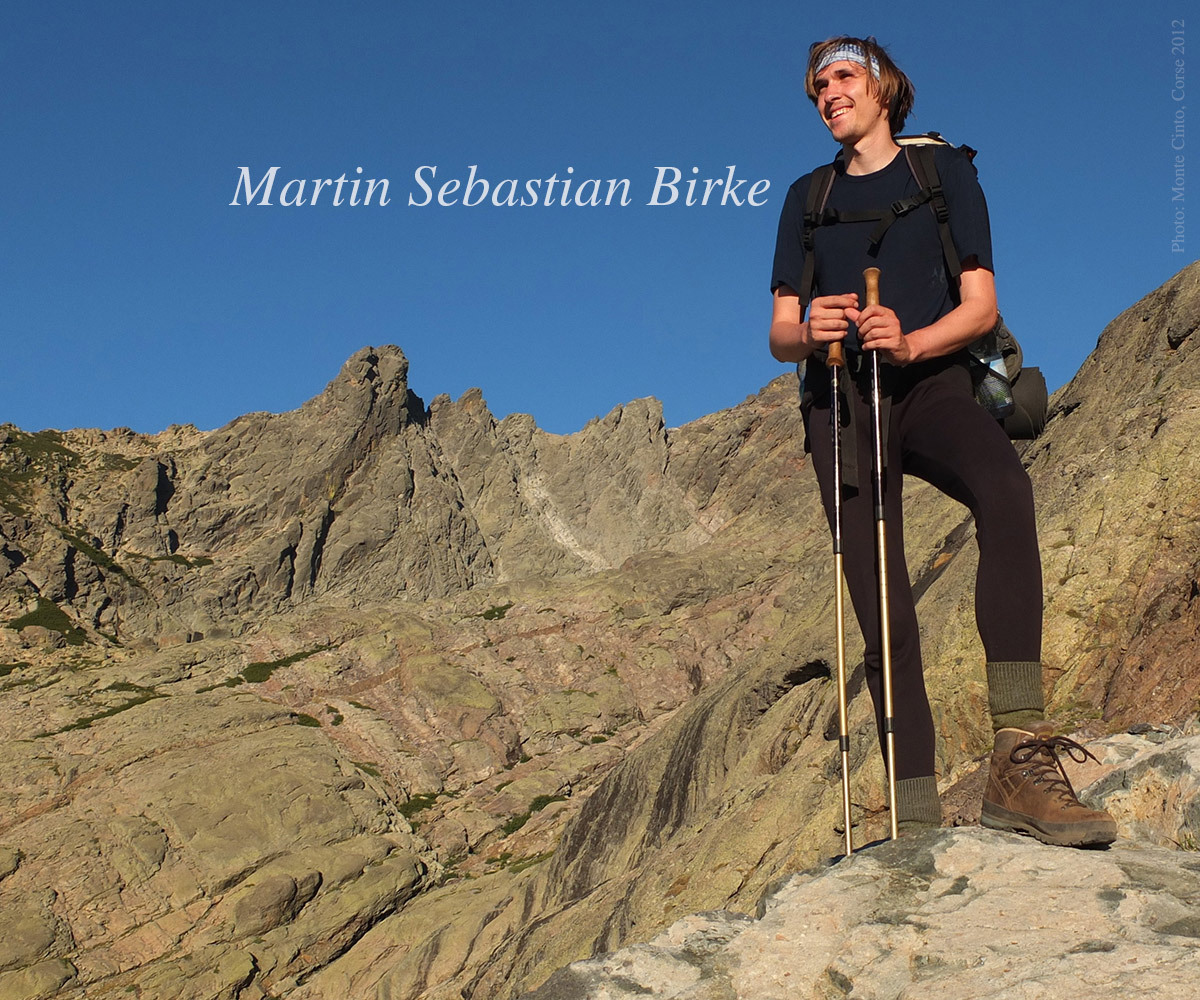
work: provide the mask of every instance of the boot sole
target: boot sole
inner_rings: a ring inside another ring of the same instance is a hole
[[[1075,847],[1108,845],[1116,839],[1115,823],[1102,821],[1090,823],[1038,823],[1030,816],[1013,812],[985,801],[981,814],[981,825],[990,829],[1027,835],[1049,845]]]

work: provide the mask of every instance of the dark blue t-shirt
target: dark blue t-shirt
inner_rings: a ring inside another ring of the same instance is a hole
[[[880,303],[894,310],[905,333],[929,325],[956,307],[956,291],[946,273],[943,249],[932,208],[926,203],[896,220],[884,236],[876,256],[869,255],[869,235],[877,223],[868,221],[819,226],[813,233],[816,258],[813,296],[858,293],[860,309],[865,307],[864,269],[873,266],[880,268]],[[935,146],[935,161],[950,213],[950,229],[961,261],[975,255],[980,266],[993,271],[988,210],[974,167],[966,155],[951,146]],[[870,175],[845,175],[840,164],[825,208],[844,211],[876,211],[920,191],[902,149],[887,166]],[[782,284],[800,293],[805,255],[802,241],[804,209],[811,173],[797,180],[788,191],[780,217],[771,286],[772,293]],[[851,328],[851,344],[857,331]]]

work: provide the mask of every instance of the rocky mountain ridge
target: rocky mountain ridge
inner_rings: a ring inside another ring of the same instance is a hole
[[[522,415],[495,421],[477,391],[425,405],[410,391],[402,352],[386,347],[357,353],[323,394],[288,415],[251,414],[209,434],[178,427],[151,438],[118,431],[4,432],[0,457],[0,683],[5,750],[0,766],[0,996],[359,997],[518,997],[573,960],[649,939],[689,914],[718,909],[749,914],[780,879],[837,853],[840,804],[829,666],[833,590],[827,533],[801,443],[793,376],[784,376],[734,409],[670,430],[653,400],[635,401],[570,436],[547,435]],[[1045,571],[1047,696],[1057,719],[1085,739],[1140,724],[1183,724],[1200,706],[1195,652],[1200,566],[1196,439],[1200,423],[1195,331],[1200,322],[1200,266],[1194,265],[1112,322],[1077,378],[1057,395],[1047,433],[1022,452],[1035,486]],[[920,603],[948,820],[968,821],[987,735],[982,659],[973,625],[974,548],[966,512],[918,483],[909,490],[906,538]],[[882,827],[882,773],[859,671],[851,711],[854,797],[861,838]],[[1149,790],[1122,821],[1122,835],[1144,837]],[[1197,818],[1182,807],[1171,836],[1183,847]],[[1161,775],[1134,785],[1161,790]]]
[[[116,431],[5,431],[0,472],[0,542],[5,556],[3,597],[9,611],[35,595],[64,606],[81,627],[122,640],[142,634],[241,634],[258,615],[279,612],[326,593],[349,599],[384,594],[422,600],[493,582],[603,571],[646,551],[690,551],[734,517],[768,515],[763,500],[795,506],[782,487],[758,498],[739,489],[728,462],[760,462],[769,457],[746,451],[738,435],[764,423],[774,448],[788,443],[799,426],[790,411],[771,418],[786,394],[782,390],[734,414],[741,424],[712,431],[708,420],[666,434],[659,403],[645,399],[620,407],[567,438],[544,433],[524,414],[495,421],[475,389],[456,402],[440,395],[428,408],[407,386],[408,362],[397,347],[358,351],[323,393],[289,414],[249,414],[212,433],[177,427],[154,437]]]

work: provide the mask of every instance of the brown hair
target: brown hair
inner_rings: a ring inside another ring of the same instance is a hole
[[[882,106],[887,109],[891,134],[896,135],[901,131],[914,103],[915,91],[911,81],[894,63],[884,48],[872,36],[865,39],[842,35],[815,43],[810,48],[808,63],[805,75],[805,91],[814,105],[818,102],[815,84],[816,68],[827,53],[843,45],[854,45],[859,47],[866,56],[868,64],[874,62],[878,64],[878,80],[868,67],[868,86],[871,92],[877,96]]]

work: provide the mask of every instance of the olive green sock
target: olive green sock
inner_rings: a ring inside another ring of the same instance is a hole
[[[994,733],[1004,728],[1028,729],[1031,724],[1044,719],[1044,704],[1042,688],[1042,664],[1037,661],[1000,661],[986,663],[989,706]]]
[[[901,779],[896,782],[897,814],[897,827],[900,832],[913,831],[926,828],[939,827],[943,821],[935,776],[922,776],[914,778]]]

